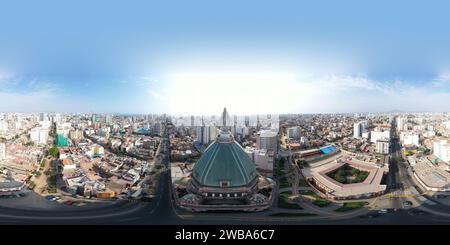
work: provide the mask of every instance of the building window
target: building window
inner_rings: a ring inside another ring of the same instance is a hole
[[[229,187],[230,185],[230,181],[228,180],[224,180],[220,181],[220,186],[223,187]]]

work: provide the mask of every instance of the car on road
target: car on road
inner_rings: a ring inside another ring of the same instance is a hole
[[[403,204],[405,207],[409,207],[413,205],[414,204],[410,201],[404,201]]]
[[[52,201],[56,201],[60,199],[61,198],[53,195],[47,195],[46,198],[47,200]]]
[[[56,197],[53,195],[47,195],[45,198],[48,200],[51,200]]]
[[[382,209],[378,210],[379,215],[380,214],[384,214],[388,213],[388,210],[386,209]]]

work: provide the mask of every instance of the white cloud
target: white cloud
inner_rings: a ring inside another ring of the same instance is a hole
[[[0,111],[14,112],[15,111],[25,112],[42,111],[63,111],[74,108],[70,104],[72,103],[58,94],[62,91],[55,83],[33,79],[21,82],[19,78],[10,76],[3,81],[9,86],[0,86]]]
[[[433,79],[432,85],[436,87],[440,87],[449,86],[450,84],[450,73],[447,72],[445,73],[440,74],[437,78]]]
[[[160,93],[156,91],[152,90],[148,90],[148,94],[149,94],[154,98],[158,100],[165,100],[165,96],[164,96]]]
[[[196,72],[171,74],[163,83],[159,90],[152,86],[149,90],[155,98],[164,96],[167,100],[163,102],[168,113],[183,114],[218,114],[225,105],[231,112],[239,114],[274,113],[307,113],[385,111],[397,109],[415,111],[433,111],[442,110],[449,111],[450,107],[444,102],[450,99],[449,94],[430,89],[429,86],[417,84],[402,80],[384,81],[375,80],[363,75],[348,75],[336,74],[317,76],[300,76],[294,73],[265,71],[249,73],[235,72],[231,73],[211,72]]]

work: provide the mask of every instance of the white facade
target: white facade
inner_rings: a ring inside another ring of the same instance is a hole
[[[400,135],[400,141],[402,144],[403,145],[411,145],[420,146],[419,141],[419,136],[417,133],[410,131],[408,132],[402,132]]]
[[[446,121],[442,123],[444,124],[442,125],[444,125],[446,129],[450,129],[450,121]]]
[[[68,137],[69,135],[69,133],[71,129],[71,123],[69,122],[66,122],[62,123],[57,123],[56,133],[58,134],[62,134],[64,137]]]
[[[37,144],[46,144],[48,140],[48,133],[49,133],[47,129],[39,128],[33,128],[30,132],[30,140]]]
[[[49,129],[51,126],[51,121],[40,121],[39,124],[41,128]]]
[[[287,137],[290,139],[299,140],[300,138],[300,127],[296,126],[297,127],[291,127],[287,129]]]
[[[274,160],[273,157],[273,153],[270,152],[272,151],[260,150],[256,150],[254,153],[254,162],[256,165],[258,169],[260,169],[268,171],[273,171],[273,164]]]
[[[362,127],[361,123],[357,122],[359,123],[355,123],[353,127],[353,137],[356,138],[360,138],[362,135]]]
[[[202,145],[206,145],[208,144],[217,137],[218,133],[219,133],[217,127],[213,126],[200,126],[196,128],[197,142],[201,143]]]
[[[0,160],[2,160],[6,159],[6,144],[4,143],[0,143]]]
[[[362,135],[364,131],[367,127],[368,125],[367,121],[362,121],[354,124],[353,129],[353,136],[354,138],[358,138],[362,137]]]
[[[396,123],[397,129],[397,131],[401,131],[404,130],[405,124],[405,118],[401,117],[397,117]]]
[[[362,133],[362,138],[367,139],[369,139],[370,135],[370,132],[366,131]]]
[[[259,149],[272,150],[275,152],[277,152],[278,147],[278,134],[275,132],[268,130],[263,130],[258,133],[256,141],[258,150]]]
[[[239,126],[235,128],[235,137],[238,138],[239,138],[239,134],[242,138],[248,137],[247,136],[249,132],[247,127],[243,126]]]
[[[218,128],[215,126],[208,126],[209,134],[208,143],[215,139],[218,136],[219,132]]]
[[[1,122],[0,120],[0,132],[4,132],[8,131],[8,125],[7,121],[2,120]]]
[[[389,148],[390,144],[389,139],[379,139],[376,143],[376,152],[380,154],[389,154]]]
[[[372,143],[376,143],[378,140],[385,139],[390,139],[390,131],[388,130],[383,130],[385,131],[379,130],[374,130],[370,132],[370,140]]]
[[[273,165],[274,161],[273,152],[271,151],[264,150],[260,150],[250,147],[246,147],[245,151],[255,164],[257,168],[262,170],[269,171],[273,171]]]
[[[448,140],[446,139],[438,139],[433,142],[433,153],[435,156],[448,163],[450,163],[450,144]]]

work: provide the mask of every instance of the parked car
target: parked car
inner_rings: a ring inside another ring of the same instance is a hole
[[[46,195],[46,199],[50,201],[56,201],[60,199],[60,197],[57,197],[53,195],[48,195],[47,197]]]
[[[47,195],[45,198],[48,200],[51,200],[56,197],[53,195]]]

